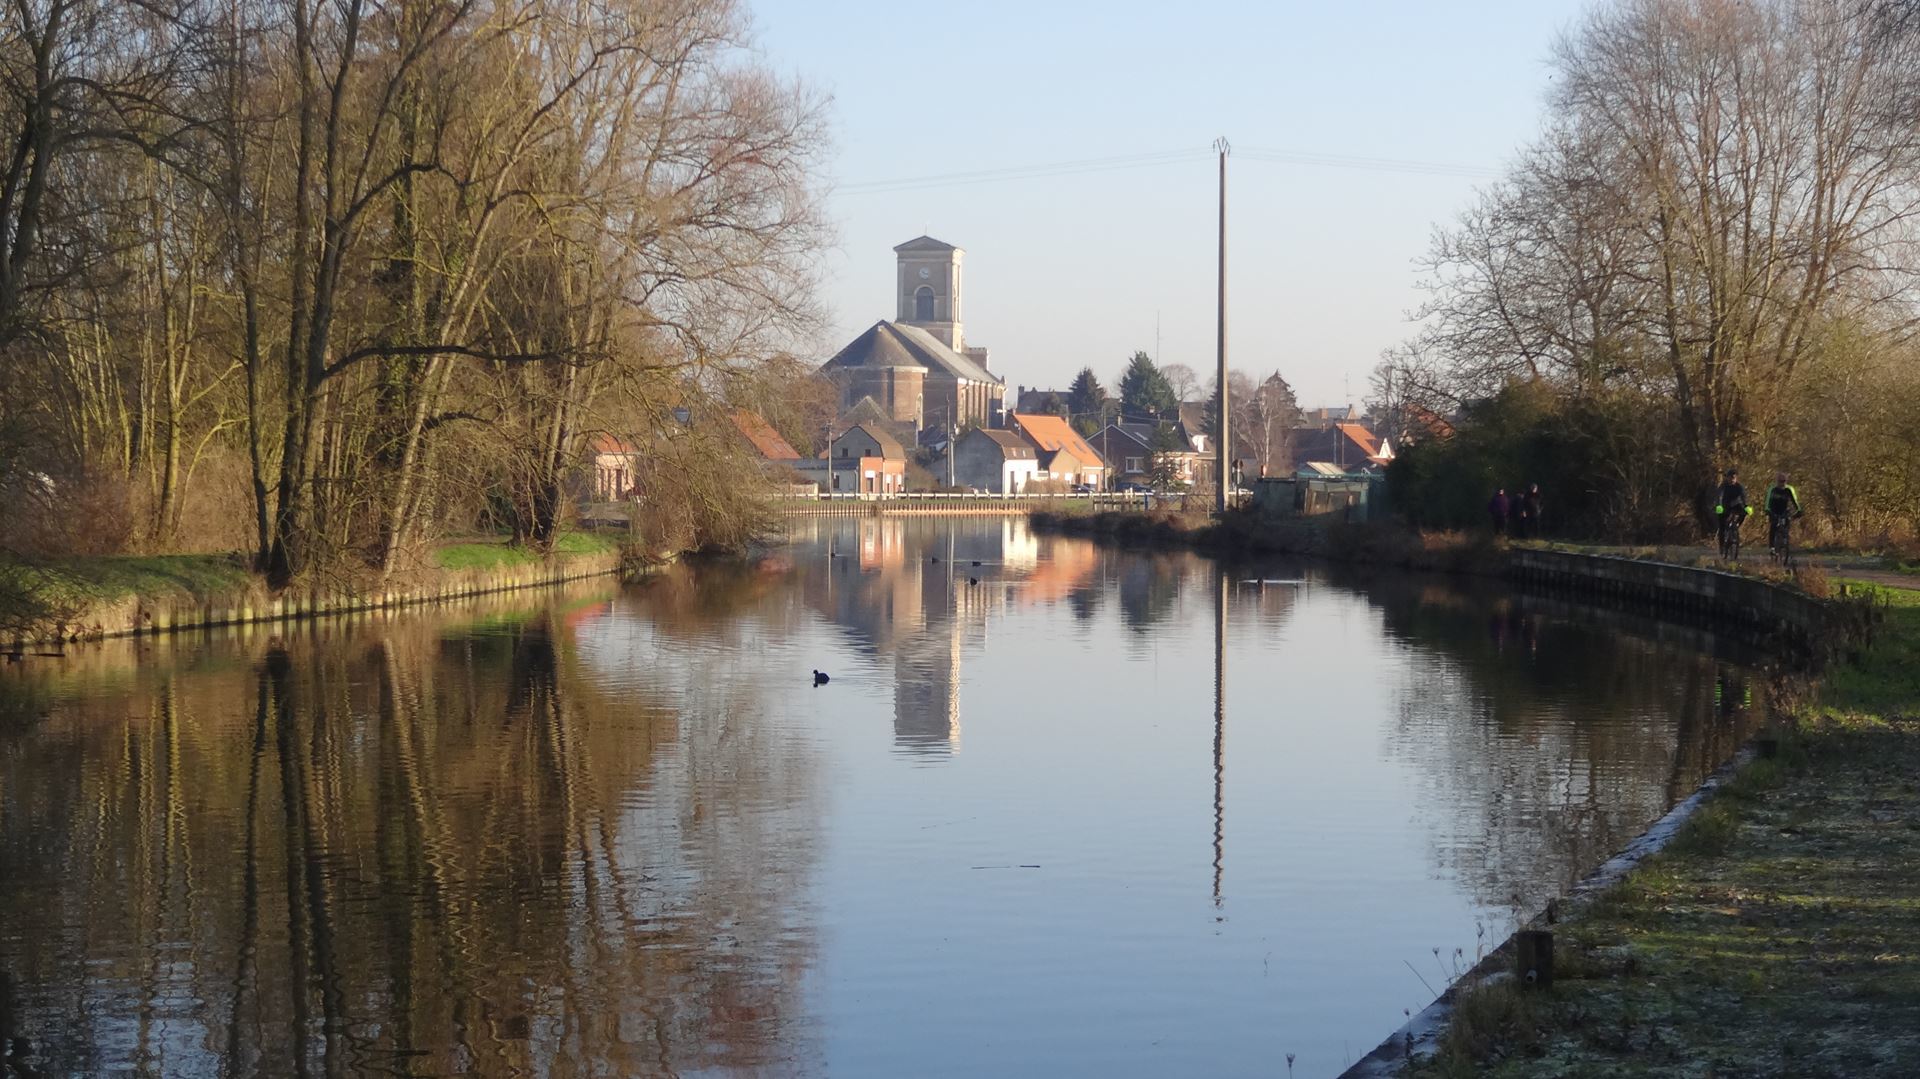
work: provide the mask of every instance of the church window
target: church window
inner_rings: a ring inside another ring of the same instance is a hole
[[[934,320],[934,294],[931,288],[923,286],[916,291],[915,298],[915,321],[930,322]]]

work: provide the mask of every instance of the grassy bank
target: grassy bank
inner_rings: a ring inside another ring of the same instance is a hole
[[[76,558],[25,563],[0,561],[0,643],[86,639],[184,625],[206,624],[207,620],[244,621],[276,610],[351,609],[361,596],[392,603],[394,597],[430,597],[445,589],[470,592],[504,586],[495,577],[508,574],[515,582],[542,577],[541,566],[551,566],[564,576],[567,560],[601,558],[617,553],[620,544],[608,537],[579,533],[563,536],[550,555],[499,540],[475,540],[438,547],[427,569],[400,574],[385,582],[326,582],[323,587],[296,586],[276,598],[240,555],[188,554]]]
[[[435,563],[444,570],[494,569],[543,563],[548,557],[536,549],[511,544],[506,538],[479,539],[441,545],[434,550]],[[560,536],[555,542],[552,556],[559,557],[603,554],[613,552],[619,546],[613,539],[592,533],[572,532]]]
[[[135,596],[197,596],[246,587],[252,577],[241,559],[224,555],[186,554],[178,555],[114,556],[62,560],[40,568],[41,588],[48,602],[61,605],[112,600]]]
[[[1754,761],[1684,827],[1673,844],[1556,929],[1557,985],[1548,993],[1530,993],[1501,982],[1460,992],[1437,1058],[1408,1070],[1415,1075],[1571,1076],[1680,1075],[1908,1076],[1920,1073],[1920,718],[1920,592],[1896,591],[1872,644],[1846,665],[1833,667],[1808,699],[1785,706],[1794,723],[1776,759]]]

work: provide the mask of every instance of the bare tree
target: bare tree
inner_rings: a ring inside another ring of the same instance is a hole
[[[1200,388],[1201,381],[1191,366],[1181,363],[1176,363],[1162,366],[1160,372],[1173,392],[1175,399],[1182,403],[1192,400]]]
[[[1262,476],[1278,475],[1286,471],[1292,460],[1294,432],[1302,418],[1293,390],[1276,371],[1251,391],[1246,400],[1243,424],[1252,454]]]
[[[1910,114],[1894,123],[1886,106],[1917,83],[1914,36],[1876,7],[1828,0],[1621,0],[1598,7],[1555,47],[1549,130],[1504,180],[1486,190],[1455,226],[1437,233],[1428,265],[1432,294],[1419,338],[1389,359],[1392,396],[1480,400],[1518,379],[1617,411],[1621,393],[1652,399],[1675,416],[1695,483],[1768,444],[1807,372],[1818,370],[1835,325],[1895,331],[1909,323],[1914,280],[1911,224],[1919,195]]]

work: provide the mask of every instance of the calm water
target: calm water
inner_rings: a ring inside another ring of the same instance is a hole
[[[755,566],[690,567],[642,586],[505,597],[446,612],[88,650],[0,672],[0,1053],[22,1070],[200,1075],[1278,1075],[1329,1076],[1376,1043],[1514,923],[1629,838],[1730,751],[1752,718],[1746,667],[1708,654],[1694,634],[1583,609],[1403,579],[1355,581],[1288,564],[1222,571],[1197,556],[1123,553],[1031,534],[1022,520],[839,520],[802,524],[785,554]]]

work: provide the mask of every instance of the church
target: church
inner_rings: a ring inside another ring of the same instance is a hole
[[[1003,423],[1005,383],[989,370],[987,349],[966,344],[962,314],[962,249],[923,235],[896,246],[897,316],[893,321],[880,320],[829,359],[819,370],[839,389],[839,413],[843,417],[880,422],[917,437],[923,431],[943,433],[975,427],[997,427]]]

